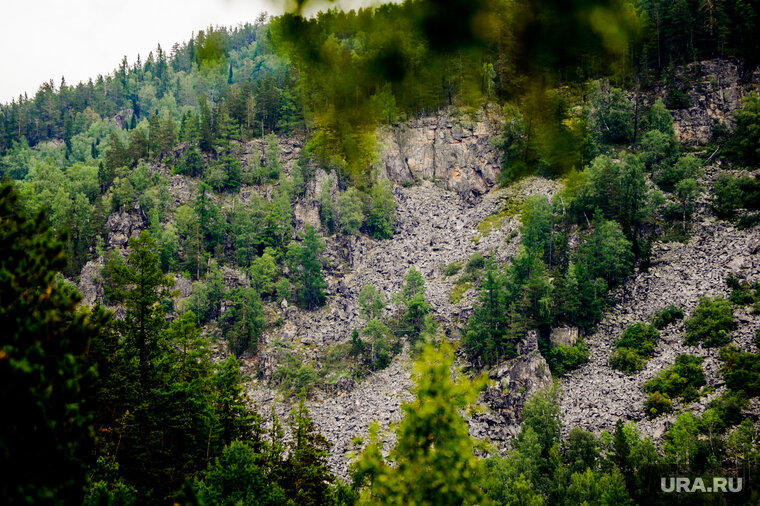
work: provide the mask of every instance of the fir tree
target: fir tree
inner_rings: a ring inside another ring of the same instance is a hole
[[[92,414],[96,408],[93,389],[96,374],[92,352],[106,321],[103,311],[76,311],[82,297],[67,283],[56,280],[56,273],[66,265],[65,243],[56,235],[42,215],[32,218],[23,211],[13,183],[0,183],[0,322],[3,330],[0,339],[0,391],[7,408],[0,420],[0,462],[4,471],[0,492],[6,503],[68,504],[81,502],[87,462],[92,448]]]
[[[324,290],[326,286],[323,276],[320,255],[324,249],[324,245],[313,227],[307,224],[303,246],[293,243],[288,247],[287,257],[296,287],[298,301],[304,308],[311,309],[324,305],[326,300]]]

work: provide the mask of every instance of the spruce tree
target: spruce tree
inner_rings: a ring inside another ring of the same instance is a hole
[[[324,244],[319,238],[314,228],[307,223],[303,246],[293,243],[288,247],[287,258],[296,286],[298,302],[305,308],[310,310],[325,304],[326,298],[324,291],[326,284],[323,277],[321,260],[320,256],[324,248]]]
[[[392,465],[382,456],[382,442],[377,439],[378,426],[371,427],[370,442],[351,467],[354,483],[361,493],[358,504],[376,504],[397,505],[418,504],[453,505],[482,503],[482,492],[476,477],[480,474],[481,462],[472,452],[476,442],[469,436],[467,423],[461,415],[462,410],[474,403],[482,385],[481,381],[474,383],[462,377],[452,380],[453,349],[444,343],[438,351],[431,344],[425,348],[415,366],[416,375],[415,400],[403,405],[404,417],[395,430],[397,441],[387,458],[396,465]]]
[[[473,310],[464,337],[464,346],[474,361],[479,365],[492,365],[497,363],[504,357],[513,356],[516,350],[514,344],[505,340],[509,325],[507,317],[505,295],[503,285],[503,281],[498,275],[495,263],[490,258],[487,262],[480,290],[479,303]]]
[[[76,311],[82,297],[67,283],[56,280],[56,273],[66,266],[65,243],[50,227],[42,214],[32,218],[24,212],[13,183],[0,183],[0,329],[0,390],[5,408],[0,420],[0,462],[4,475],[0,483],[0,495],[6,503],[64,504],[81,502],[86,467],[92,447],[92,415],[96,407],[92,387],[97,376],[91,351],[107,319],[103,311]]]
[[[112,262],[111,266],[114,286],[109,287],[110,297],[124,304],[126,311],[125,319],[117,323],[117,328],[127,340],[128,344],[136,350],[139,368],[141,387],[146,390],[149,386],[151,365],[156,357],[159,335],[166,323],[162,301],[171,294],[170,289],[174,284],[173,279],[162,274],[156,243],[148,231],[143,231],[137,239],[131,237],[130,244],[131,252],[127,263]]]

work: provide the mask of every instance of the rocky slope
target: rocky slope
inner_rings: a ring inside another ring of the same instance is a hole
[[[382,150],[380,175],[393,182],[398,217],[392,240],[380,241],[364,236],[326,238],[327,307],[311,312],[274,302],[266,307],[269,322],[281,322],[266,329],[257,355],[243,356],[243,369],[250,378],[248,393],[262,415],[273,409],[281,418],[288,415],[293,402],[269,386],[284,347],[320,369],[326,348],[349,340],[352,330],[365,324],[358,310],[358,293],[370,283],[387,296],[399,292],[404,275],[412,265],[425,277],[427,297],[444,334],[456,341],[476,298],[475,290],[466,290],[460,300],[452,302],[451,293],[457,278],[444,276],[443,267],[453,262],[465,262],[475,253],[494,255],[502,263],[516,253],[519,242],[519,206],[529,194],[554,195],[560,183],[532,177],[503,190],[494,187],[500,172],[500,157],[492,142],[500,127],[498,116],[489,110],[472,117],[450,111],[381,130],[378,137]],[[682,345],[682,323],[672,325],[663,332],[654,357],[640,374],[629,376],[613,370],[607,365],[614,342],[628,324],[649,319],[654,312],[674,303],[692,312],[699,296],[726,293],[725,276],[739,270],[752,280],[760,278],[760,233],[756,228],[740,231],[712,216],[706,200],[701,202],[689,243],[658,244],[653,251],[652,268],[631,278],[612,295],[618,300],[593,334],[586,337],[592,352],[591,362],[561,378],[563,420],[567,428],[577,426],[596,432],[613,429],[616,419],[637,420],[643,433],[658,437],[674,419],[668,415],[653,421],[644,419],[642,384],[684,352],[702,355],[709,384],[721,391],[717,351]],[[346,474],[355,436],[365,436],[370,422],[378,420],[384,429],[400,420],[402,403],[411,399],[411,356],[406,349],[385,369],[357,382],[344,376],[328,392],[319,391],[306,402],[317,425],[332,444],[331,467],[341,476]],[[502,449],[519,429],[522,406],[532,393],[552,382],[548,366],[537,350],[534,333],[522,345],[523,356],[495,367],[489,374],[491,382],[481,397],[482,409],[470,419],[471,435],[493,441]],[[728,120],[746,89],[737,65],[731,62],[705,62],[678,75],[692,88],[692,107],[673,112],[680,137],[684,143],[697,144],[708,141],[716,124]],[[110,216],[108,247],[122,248],[147,225],[147,217],[137,208]],[[296,231],[306,224],[319,225],[317,197],[323,182],[330,176],[320,169],[294,208]],[[79,286],[88,305],[103,298],[98,262],[89,262],[80,275]],[[192,199],[198,182],[177,174],[169,178],[174,208]],[[759,317],[740,312],[735,341],[744,349],[754,349],[750,338],[760,326]],[[284,172],[290,173],[301,148],[301,139],[280,139]],[[239,195],[219,197],[227,209],[236,198],[247,204],[255,191],[271,199],[273,186],[243,187]],[[263,140],[241,146],[241,162],[249,165],[255,153],[265,152]],[[225,266],[224,272],[227,288],[246,283],[245,273]],[[189,296],[191,282],[178,276],[179,299]],[[709,397],[687,408],[702,411]],[[714,180],[718,167],[708,169],[707,184]],[[389,301],[387,316],[398,309]],[[224,345],[216,342],[217,353],[224,354]],[[213,324],[206,332],[214,336]]]
[[[740,231],[728,223],[715,219],[704,200],[698,208],[689,243],[658,243],[653,250],[651,268],[646,272],[638,272],[611,295],[619,300],[598,326],[596,332],[586,338],[592,353],[590,362],[562,378],[563,397],[561,404],[565,428],[579,427],[596,432],[613,429],[618,418],[637,421],[641,433],[658,439],[675,419],[674,413],[651,420],[644,416],[642,384],[659,371],[673,364],[678,354],[687,353],[705,357],[703,367],[708,385],[716,387],[715,393],[685,408],[701,413],[709,401],[724,390],[718,357],[719,349],[683,345],[682,335],[684,331],[683,322],[675,322],[662,331],[653,357],[639,374],[629,375],[613,369],[608,365],[610,354],[619,336],[628,325],[650,319],[654,313],[672,304],[683,308],[687,317],[692,313],[700,296],[729,295],[725,280],[729,273],[740,274],[752,281],[760,278],[760,230],[755,228]],[[760,325],[760,317],[737,309],[738,330],[732,334],[733,342],[746,351],[757,351],[750,340]],[[714,165],[707,170],[706,183],[710,186],[718,170]]]
[[[328,305],[318,311],[308,312],[292,307],[275,309],[283,316],[283,327],[267,329],[264,338],[266,344],[277,342],[315,361],[326,346],[349,340],[352,328],[362,328],[365,322],[358,312],[358,294],[365,285],[371,284],[386,295],[399,292],[404,275],[412,265],[421,272],[426,282],[426,295],[445,333],[456,335],[461,322],[469,315],[475,295],[474,290],[469,290],[458,304],[452,304],[449,299],[454,280],[443,275],[442,268],[454,261],[467,261],[473,253],[494,254],[502,261],[516,252],[519,238],[515,233],[519,224],[516,216],[507,217],[484,238],[477,227],[483,219],[502,209],[511,199],[537,193],[550,194],[557,189],[556,183],[535,177],[511,189],[492,191],[476,205],[469,205],[458,195],[428,182],[408,188],[396,187],[394,192],[398,206],[398,223],[392,240],[379,241],[363,236],[352,239],[348,245],[335,238],[328,240],[328,254],[333,266],[328,275]],[[366,436],[369,423],[377,419],[383,428],[400,418],[400,403],[411,398],[410,357],[405,351],[387,369],[374,373],[347,391],[340,389],[335,393],[319,393],[307,403],[317,424],[334,446],[330,463],[342,475],[348,467],[346,457],[356,436]],[[263,380],[254,379],[248,391],[261,412],[268,412],[273,404],[281,417],[287,414],[293,401],[281,399]],[[251,372],[263,367],[265,377],[273,372],[277,350],[270,347],[246,362]],[[492,422],[485,418],[477,421],[473,432],[494,435],[506,431],[487,429]],[[344,246],[350,252],[348,259],[341,262],[339,253]],[[513,431],[518,422],[512,418],[509,424]],[[509,376],[504,371],[499,377]]]

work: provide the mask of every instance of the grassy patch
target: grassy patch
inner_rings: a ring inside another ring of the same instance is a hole
[[[482,220],[478,225],[479,238],[488,237],[494,228],[500,228],[502,220],[504,217],[501,212],[498,214],[490,215]]]
[[[453,287],[448,301],[452,304],[456,304],[460,302],[465,294],[472,286],[472,282],[466,280],[464,281],[460,279]]]

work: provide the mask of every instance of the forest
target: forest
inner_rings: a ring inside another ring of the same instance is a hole
[[[760,61],[760,1],[585,0],[536,2],[517,0],[410,0],[349,12],[333,9],[306,19],[297,11],[233,27],[208,27],[167,51],[161,48],[85,83],[44,82],[35,95],[0,105],[0,327],[0,386],[9,414],[0,418],[3,499],[10,504],[600,504],[752,503],[758,500],[759,438],[750,408],[760,393],[760,355],[731,344],[739,310],[760,313],[760,281],[732,275],[725,279],[729,297],[700,297],[692,315],[674,305],[624,329],[610,354],[609,365],[622,374],[636,374],[651,360],[663,329],[683,324],[685,344],[716,349],[726,389],[701,414],[679,409],[709,393],[701,356],[683,354],[644,384],[643,420],[677,414],[660,442],[642,434],[633,420],[599,434],[561,424],[559,377],[589,361],[592,351],[583,337],[571,346],[558,346],[547,337],[551,328],[570,325],[588,337],[615,303],[613,294],[632,274],[649,269],[655,243],[688,242],[697,207],[705,202],[713,215],[743,231],[760,223],[760,183],[752,171],[760,165],[760,94],[751,91],[703,150],[678,143],[672,112],[692,105],[682,66],[716,57],[736,62],[747,81]],[[292,352],[277,368],[272,384],[295,405],[287,418],[253,409],[240,361],[257,354],[265,332],[273,326],[267,307],[285,304],[311,313],[329,305],[327,245],[361,236],[390,243],[399,226],[393,185],[381,177],[376,132],[437,111],[454,109],[469,117],[494,103],[505,121],[494,144],[502,159],[500,187],[534,175],[558,181],[562,188],[550,198],[536,194],[519,203],[519,247],[508,263],[482,254],[445,266],[444,275],[455,282],[452,303],[474,288],[478,299],[453,344],[426,293],[424,275],[411,266],[397,294],[366,285],[357,298],[364,325],[326,352],[319,371]],[[339,476],[329,466],[330,444],[312,418],[306,402],[316,390],[329,390],[331,365],[349,368],[358,381],[382,370],[407,350],[414,359],[414,400],[406,403],[389,443],[377,424],[356,442],[347,476]],[[521,344],[533,330],[555,381],[524,404],[520,431],[505,453],[470,435],[467,422],[491,368],[521,355]],[[660,489],[661,476],[742,477],[746,487],[734,494],[667,494]],[[136,212],[145,217],[146,228],[119,248],[109,246],[110,217]],[[75,287],[84,266],[95,259],[101,264],[102,298],[90,308]],[[296,227],[295,210],[315,186],[317,170],[330,175],[316,190],[319,226]],[[286,167],[282,139],[304,140],[292,166]],[[189,182],[187,199],[176,203],[171,185],[178,174]],[[247,285],[231,289],[224,282],[228,267],[245,273]],[[718,158],[723,165],[713,185],[704,183],[706,168]],[[191,292],[176,305],[178,279],[188,280]]]

